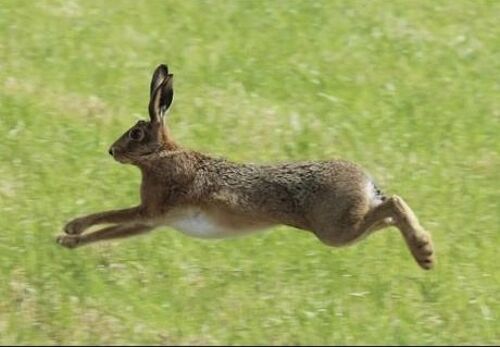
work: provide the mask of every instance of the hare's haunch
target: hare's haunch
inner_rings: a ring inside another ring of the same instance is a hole
[[[398,196],[386,197],[381,193],[367,174],[355,164],[345,161],[318,161],[265,166],[234,163],[180,147],[173,140],[163,119],[173,101],[173,76],[165,65],[160,65],[154,72],[150,86],[149,121],[140,121],[128,130],[110,147],[109,152],[117,161],[137,166],[142,171],[141,202],[137,207],[97,213],[72,220],[64,228],[65,234],[57,238],[58,243],[70,249],[97,241],[141,234],[166,225],[192,236],[204,238],[218,238],[232,236],[283,224],[314,233],[325,244],[333,246],[343,246],[354,242],[376,230],[391,226],[397,227],[401,232],[415,260],[423,269],[430,269],[435,261],[430,234],[423,229],[410,207]],[[97,231],[84,233],[89,227],[100,224],[112,224]]]

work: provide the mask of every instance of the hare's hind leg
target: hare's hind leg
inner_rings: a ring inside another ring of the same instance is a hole
[[[343,222],[335,225],[322,223],[315,230],[316,236],[324,243],[331,246],[343,246],[351,244],[357,241],[375,231],[390,226],[396,226],[401,232],[413,256],[419,265],[425,269],[431,269],[435,261],[433,254],[433,248],[430,235],[419,223],[417,218],[409,206],[405,203],[403,199],[397,196],[393,196],[378,203],[373,207],[369,208],[364,205],[353,205],[343,217]]]
[[[360,230],[368,229],[372,228],[383,221],[390,217],[392,223],[400,230],[412,254],[415,259],[420,266],[425,269],[429,269],[433,267],[435,260],[433,254],[434,252],[430,234],[421,226],[417,218],[411,209],[401,197],[394,195],[372,209],[367,215],[359,227]]]
[[[348,225],[344,225],[341,227],[332,228],[331,226],[324,228],[319,227],[315,231],[316,236],[324,243],[330,246],[338,247],[347,246],[359,241],[376,231],[395,225],[394,219],[390,217],[385,217],[375,218],[379,216],[374,214],[372,219],[372,211],[371,211],[366,215],[371,217],[369,218],[359,218],[362,220],[357,223],[352,223]]]
[[[86,234],[79,234],[73,235],[69,234],[58,236],[56,241],[61,245],[68,248],[74,248],[98,241],[111,239],[128,237],[138,235],[152,230],[154,227],[140,224],[133,224],[131,225],[116,225],[108,227]]]

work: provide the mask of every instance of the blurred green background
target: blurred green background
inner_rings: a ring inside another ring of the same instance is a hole
[[[0,11],[0,344],[500,344],[499,200],[500,106],[500,1],[242,1],[37,1],[1,0]],[[403,195],[433,236],[438,253],[438,266],[429,273],[418,269],[395,228],[379,232],[353,247],[336,249],[326,247],[309,234],[283,227],[248,237],[219,241],[194,240],[167,228],[143,237],[99,244],[72,251],[57,246],[53,240],[68,219],[100,210],[133,206],[138,200],[139,173],[136,168],[115,163],[106,152],[110,144],[138,118],[147,118],[148,87],[152,71],[160,63],[167,63],[175,76],[176,99],[168,121],[175,139],[184,146],[234,160],[262,163],[342,157],[360,163],[375,176],[386,193]]]

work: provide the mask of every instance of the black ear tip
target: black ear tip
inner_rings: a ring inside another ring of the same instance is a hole
[[[168,66],[165,64],[160,64],[157,68],[157,70],[163,70],[167,75],[168,73]]]

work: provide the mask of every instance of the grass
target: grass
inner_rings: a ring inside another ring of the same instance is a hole
[[[0,7],[0,304],[0,344],[404,344],[500,344],[500,274],[498,268],[499,220],[500,46],[500,3],[495,1],[202,1],[112,1],[6,1]],[[102,244],[69,252],[53,242],[65,222],[76,216],[100,210],[131,206],[138,201],[139,172],[132,167],[119,165],[107,156],[107,147],[138,118],[145,118],[149,78],[156,64],[166,62],[175,74],[176,100],[168,122],[176,139],[185,146],[240,161],[271,162],[342,157],[363,164],[378,180],[387,193],[403,195],[435,238],[439,263],[435,270],[423,273],[414,262],[395,229],[380,232],[351,248],[328,249],[310,235],[284,227],[242,238],[220,241],[191,239],[166,228],[148,236]]]

